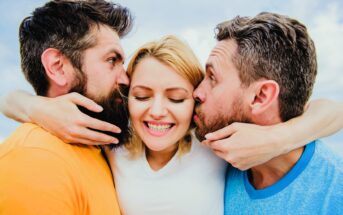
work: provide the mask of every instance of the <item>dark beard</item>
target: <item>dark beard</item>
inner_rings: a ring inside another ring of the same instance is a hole
[[[119,147],[128,142],[129,132],[129,115],[127,105],[127,101],[128,91],[129,87],[123,85],[118,88],[120,89],[113,90],[110,95],[104,98],[95,98],[90,96],[86,93],[85,84],[79,84],[73,88],[71,92],[76,92],[87,97],[91,99],[103,107],[103,112],[94,112],[87,109],[81,106],[78,106],[79,110],[84,113],[94,118],[113,124],[121,129],[121,133],[115,133],[89,128],[89,129],[93,130],[109,135],[118,139],[120,143],[116,144],[110,144],[108,145],[111,149]]]
[[[199,141],[201,141],[205,140],[205,135],[223,128],[235,122],[251,123],[251,119],[247,116],[245,111],[243,108],[243,104],[241,100],[237,99],[232,106],[232,109],[230,115],[220,114],[216,115],[211,121],[206,124],[205,123],[204,117],[204,113],[198,111],[197,114],[201,123],[201,125],[197,125],[196,129],[195,130],[195,134]]]
[[[197,126],[195,130],[195,134],[198,140],[201,141],[205,140],[205,135],[208,133],[210,133],[218,130],[229,125],[229,123],[224,117],[217,115],[214,120],[207,124],[206,125],[203,117],[202,114],[198,113],[199,120],[200,120],[202,124]]]

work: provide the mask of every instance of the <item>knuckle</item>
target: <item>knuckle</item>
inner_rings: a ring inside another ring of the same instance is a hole
[[[229,162],[233,167],[238,168],[237,165],[238,167],[237,163],[233,162]]]
[[[89,140],[81,139],[83,140],[78,141],[83,144],[90,145],[90,141]]]
[[[225,158],[225,160],[233,165],[235,163],[236,163],[234,159],[232,159],[232,157],[227,155]]]
[[[68,135],[71,139],[71,137],[77,135],[78,133],[78,129],[75,127],[70,127],[67,131],[67,137]]]
[[[63,137],[61,138],[64,142],[69,143],[73,141],[72,137],[69,135],[63,135]]]
[[[87,119],[85,117],[81,116],[82,117],[77,117],[75,120],[75,124],[77,125],[81,125],[82,126],[86,124]]]
[[[240,170],[242,170],[242,166],[240,164],[236,164],[235,167],[236,168]]]
[[[245,165],[244,165],[242,166],[241,166],[240,170],[244,171],[249,169],[250,168]]]
[[[101,138],[101,135],[95,132],[93,132],[89,134],[89,138],[93,140],[97,140]]]

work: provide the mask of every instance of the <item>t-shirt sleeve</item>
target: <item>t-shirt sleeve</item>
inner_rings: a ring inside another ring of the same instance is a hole
[[[24,214],[29,215],[33,214],[38,215],[61,214],[65,215],[72,214],[80,214],[82,198],[77,179],[72,173],[72,169],[64,160],[54,153],[38,148],[23,148],[13,150],[0,158],[0,214]]]

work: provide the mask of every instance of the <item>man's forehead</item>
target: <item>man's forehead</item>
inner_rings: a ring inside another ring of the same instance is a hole
[[[107,26],[100,25],[100,27],[98,27],[96,33],[95,32],[97,42],[97,46],[101,47],[108,52],[114,52],[121,55],[124,59],[125,56],[120,40],[119,36],[116,31],[115,31],[111,28]]]
[[[237,44],[234,40],[230,39],[231,40],[227,39],[228,40],[223,40],[218,42],[214,48],[212,50],[207,61],[206,66],[210,66],[219,61],[226,61],[232,58],[235,54],[237,50]]]
[[[229,56],[233,56],[237,50],[238,45],[237,44],[233,39],[225,39],[227,40],[222,40],[218,42],[211,52],[210,55],[211,56],[216,56],[220,55]]]

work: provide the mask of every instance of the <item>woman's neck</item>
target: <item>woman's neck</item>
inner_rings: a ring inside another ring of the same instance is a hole
[[[151,168],[155,171],[157,171],[164,167],[173,157],[176,153],[178,149],[178,145],[176,143],[173,147],[166,149],[162,151],[154,151],[147,148],[146,149],[146,157],[149,164]]]

